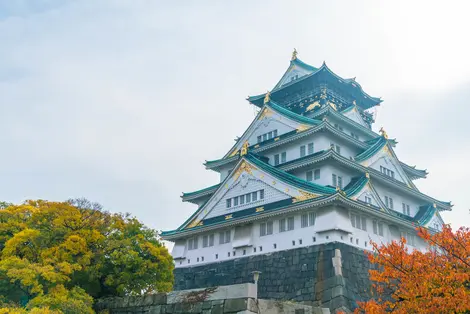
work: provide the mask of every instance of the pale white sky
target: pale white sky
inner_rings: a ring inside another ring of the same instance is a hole
[[[3,153],[0,158],[0,199],[17,202],[32,198],[59,200],[83,196],[99,202],[112,211],[130,212],[149,225],[160,230],[176,228],[196,209],[195,205],[180,203],[181,191],[192,191],[217,183],[219,174],[205,170],[202,162],[223,156],[253,119],[253,108],[244,100],[247,95],[258,94],[272,88],[288,66],[292,49],[296,47],[303,61],[318,67],[325,60],[330,68],[342,77],[355,77],[369,95],[383,97],[384,103],[377,111],[376,131],[383,125],[391,137],[398,139],[397,154],[406,163],[429,169],[428,179],[416,181],[422,191],[438,199],[453,200],[454,212],[444,214],[444,218],[455,226],[470,225],[470,201],[466,194],[470,168],[467,161],[469,152],[470,44],[468,38],[470,5],[463,1],[175,1],[16,0],[0,0],[0,143]]]

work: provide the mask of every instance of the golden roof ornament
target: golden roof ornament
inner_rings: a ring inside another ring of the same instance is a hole
[[[297,55],[298,53],[296,49],[294,47],[294,51],[292,52],[292,56],[291,61],[293,61],[297,59]]]
[[[386,131],[385,131],[383,127],[381,127],[381,130],[380,128],[379,132],[383,138],[384,137],[386,139],[388,139],[388,135]]]
[[[368,180],[370,178],[370,174],[367,172],[366,171],[365,176]]]
[[[270,91],[267,91],[267,92],[264,98],[264,104],[267,104],[270,100],[270,95],[271,95]]]
[[[243,156],[247,154],[248,153],[248,149],[249,145],[248,141],[245,141],[241,148],[240,152],[240,156]]]

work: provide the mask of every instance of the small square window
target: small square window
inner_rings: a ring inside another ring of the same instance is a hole
[[[255,247],[253,247],[253,252],[255,252],[256,254],[257,248]]]
[[[295,246],[295,240],[292,241],[292,246]]]
[[[308,154],[310,155],[314,153],[314,143],[309,143],[308,146]]]
[[[243,255],[246,255],[246,249],[243,250]]]
[[[251,193],[249,193],[245,195],[246,203],[250,203],[251,201]]]
[[[273,245],[274,250],[275,249],[277,248],[277,244],[275,242]]]
[[[306,181],[307,181],[311,182],[313,179],[313,175],[312,171],[307,171],[306,174]]]
[[[227,256],[228,254],[228,256],[229,258],[231,253],[229,252],[228,252]]]
[[[254,202],[257,201],[257,192],[253,192],[251,193],[252,197],[252,201]]]
[[[260,190],[259,193],[260,191],[260,198],[261,200],[264,199],[264,190]]]
[[[313,242],[316,242],[316,237],[311,238],[313,239]]]
[[[218,254],[215,254],[215,259],[218,259]]]
[[[314,180],[316,180],[320,179],[320,169],[315,169],[314,172]]]
[[[284,163],[286,162],[286,152],[282,152],[281,157],[281,162]]]
[[[263,247],[261,245],[259,248],[260,253],[262,250],[263,252]]]
[[[306,154],[306,149],[305,145],[301,145],[303,146],[300,146],[300,157],[304,157]]]
[[[299,239],[299,245],[302,245],[302,239]]]

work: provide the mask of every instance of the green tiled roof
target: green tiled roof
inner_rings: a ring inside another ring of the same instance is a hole
[[[252,153],[248,153],[245,157],[247,160],[264,171],[274,176],[284,182],[292,185],[300,189],[308,191],[313,193],[324,194],[333,194],[337,191],[333,188],[324,186],[313,183],[299,178],[284,171],[280,170],[275,167],[268,164],[262,161]]]
[[[212,186],[207,187],[196,191],[185,193],[183,192],[182,198],[188,198],[194,196],[198,194],[202,194],[203,193],[211,190],[214,189],[218,188],[220,185],[220,183],[219,183]]]
[[[352,179],[348,185],[344,188],[344,191],[348,197],[354,196],[357,193],[368,183],[369,179],[364,175]]]
[[[317,125],[321,123],[321,121],[319,120],[308,118],[304,116],[298,114],[294,112],[279,105],[272,101],[270,101],[267,105],[276,111],[289,118],[300,123],[303,123],[311,125]]]
[[[311,78],[315,77],[319,75],[327,75],[335,82],[339,82],[346,88],[350,89],[352,94],[356,94],[356,99],[360,99],[362,101],[357,104],[361,106],[365,109],[370,108],[382,102],[381,98],[373,97],[364,92],[360,84],[354,80],[348,79],[344,79],[337,75],[328,68],[324,62],[322,66],[311,73],[300,77],[296,80],[293,81],[274,89],[271,93],[272,98],[276,99],[276,94],[282,91],[287,90],[292,86],[297,84],[302,83]],[[261,95],[252,96],[248,97],[248,101],[252,103],[261,107],[262,105],[262,101],[266,94],[259,94]],[[365,102],[362,106],[361,103],[364,101]]]
[[[414,166],[410,166],[402,162],[400,162],[401,165],[404,171],[407,172],[408,176],[412,178],[412,179],[417,178],[426,178],[427,174],[428,174],[426,170],[424,170],[416,169]]]
[[[379,151],[387,144],[387,140],[383,137],[381,136],[380,138],[374,139],[368,142],[372,143],[374,143],[367,149],[363,152],[354,157],[355,161],[360,162],[366,160],[374,155]]]

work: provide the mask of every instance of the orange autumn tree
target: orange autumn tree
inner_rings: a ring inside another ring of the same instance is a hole
[[[367,302],[360,302],[359,307],[354,313],[386,313],[390,312],[399,313],[470,313],[470,229],[462,227],[455,232],[448,226],[444,226],[442,232],[434,234],[423,228],[417,228],[418,234],[428,245],[428,249],[422,252],[417,250],[409,251],[406,245],[406,240],[402,238],[399,242],[395,241],[386,245],[379,245],[373,242],[374,252],[368,254],[370,262],[376,265],[376,269],[370,271],[370,279],[374,282],[373,287],[376,295],[374,299]]]

